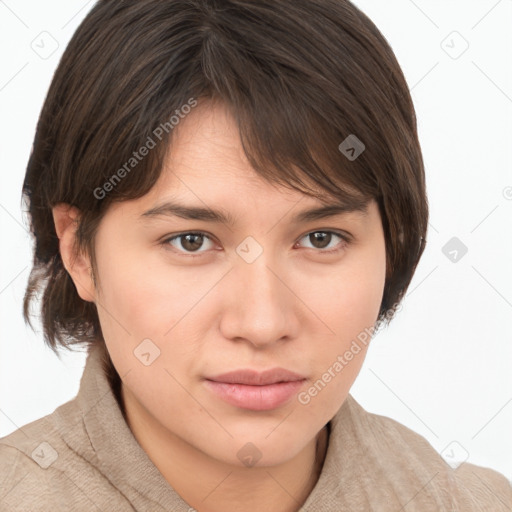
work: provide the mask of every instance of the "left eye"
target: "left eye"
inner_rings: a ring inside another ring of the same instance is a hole
[[[336,252],[342,248],[348,240],[347,237],[332,231],[315,231],[307,234],[300,239],[306,239],[310,240],[313,244],[313,249],[321,249],[320,253],[321,252],[327,252],[329,253]],[[342,241],[341,246],[337,248],[334,245],[334,249],[324,250],[335,238],[332,237],[335,237]],[[317,245],[314,244],[319,244],[319,248]]]
[[[332,253],[341,250],[344,246],[349,241],[347,236],[331,231],[313,231],[303,236],[300,240],[307,239],[314,245],[310,248],[316,249],[320,252]],[[210,237],[204,233],[200,232],[189,232],[175,235],[162,241],[163,246],[171,245],[180,252],[191,253],[201,253],[206,250],[197,250],[204,244],[204,240],[212,241]],[[342,244],[338,243],[342,247],[337,247],[326,249],[336,238],[341,240]],[[176,247],[172,242],[179,241],[180,247]]]

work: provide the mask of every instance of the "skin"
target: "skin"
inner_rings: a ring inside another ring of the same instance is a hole
[[[360,370],[368,347],[364,348],[305,406],[294,396],[289,402],[271,411],[249,411],[230,405],[211,393],[204,384],[204,377],[242,368],[265,369],[282,366],[307,378],[300,391],[308,390],[349,347],[358,334],[375,324],[383,295],[385,279],[385,240],[377,204],[370,201],[366,214],[351,212],[318,221],[293,224],[291,218],[301,211],[323,204],[315,198],[262,181],[250,166],[243,153],[235,121],[221,104],[200,104],[176,127],[171,152],[160,180],[145,197],[112,205],[102,220],[96,238],[98,286],[90,277],[90,259],[83,253],[73,260],[72,247],[79,210],[60,203],[53,210],[62,258],[82,299],[96,303],[107,348],[122,381],[122,396],[130,430],[164,477],[189,505],[202,512],[250,511],[297,511],[313,489],[325,455],[326,425],[341,407]],[[162,216],[141,221],[141,213],[171,197],[183,203],[226,210],[237,219],[234,225]],[[148,367],[133,355],[137,345],[149,337],[161,353]],[[264,250],[256,260],[248,264],[235,250],[250,235]],[[254,443],[262,457],[254,467],[245,467],[236,454],[248,442]],[[330,230],[352,235],[348,244],[334,234],[321,245],[309,234]],[[164,243],[171,235],[202,231],[208,236],[189,243],[183,238]],[[339,252],[328,254],[324,251],[337,248]]]

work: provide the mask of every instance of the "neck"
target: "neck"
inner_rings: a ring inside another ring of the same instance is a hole
[[[299,510],[317,483],[324,461],[328,444],[328,426],[324,427],[295,457],[277,466],[263,467],[242,467],[230,465],[212,458],[162,427],[154,424],[151,419],[143,414],[130,399],[127,405],[124,391],[122,400],[127,406],[124,412],[129,426],[138,442],[170,485],[191,507],[201,512],[222,512],[240,510],[247,512],[295,512]]]

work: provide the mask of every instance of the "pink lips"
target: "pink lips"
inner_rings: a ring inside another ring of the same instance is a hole
[[[251,370],[239,370],[212,377],[206,378],[205,383],[210,390],[220,398],[229,403],[240,408],[258,411],[275,409],[288,401],[300,388],[305,380],[302,375],[280,368],[276,368],[262,372]]]

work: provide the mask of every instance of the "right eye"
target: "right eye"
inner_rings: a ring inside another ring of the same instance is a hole
[[[177,234],[167,238],[160,243],[166,248],[170,245],[175,251],[194,256],[194,253],[202,253],[207,251],[198,251],[197,249],[204,245],[204,240],[206,239],[211,241],[211,238],[206,234],[202,232],[186,232]],[[177,240],[178,242],[174,244]]]

